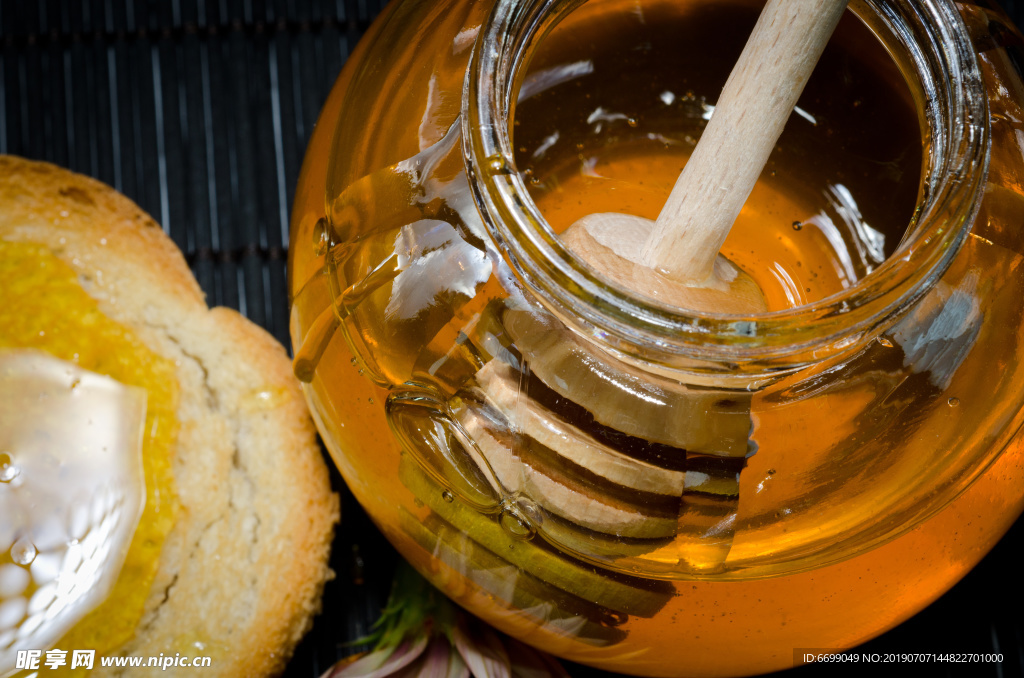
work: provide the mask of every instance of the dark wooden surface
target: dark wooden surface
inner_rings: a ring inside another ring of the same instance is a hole
[[[211,304],[235,307],[288,344],[285,277],[288,214],[305,145],[327,92],[354,45],[381,8],[384,0],[77,0],[0,0],[0,152],[47,160],[103,180],[130,196],[158,219],[185,253]],[[1024,548],[1024,521],[1019,521],[998,547],[954,589],[918,616],[860,649],[867,652],[1003,652],[1002,665],[900,666],[901,675],[1024,677],[1021,611],[1024,595],[1019,554]],[[285,674],[293,678],[319,676],[335,659],[356,650],[350,643],[367,632],[387,594],[396,555],[334,476],[343,498],[344,515],[332,557],[338,578],[327,587],[323,611]],[[797,669],[793,676],[865,675],[864,665],[851,669],[820,665]],[[1024,15],[1024,2],[1005,0],[1003,5],[1019,25]],[[608,677],[612,674],[570,665],[572,676]]]

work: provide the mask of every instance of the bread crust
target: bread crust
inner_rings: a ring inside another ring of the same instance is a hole
[[[162,551],[158,571],[134,639],[115,653],[138,656],[211,656],[212,666],[202,670],[205,676],[262,676],[280,673],[318,608],[323,585],[330,574],[327,562],[338,506],[305,404],[284,349],[270,335],[235,312],[224,308],[209,308],[180,251],[154,221],[131,201],[102,183],[49,164],[0,155],[0,239],[44,244],[77,272],[82,285],[108,317],[132,328],[150,349],[176,362],[180,385],[179,432],[173,465],[181,511]],[[135,669],[132,676],[162,673],[161,669]],[[115,669],[101,669],[97,675],[118,675]]]

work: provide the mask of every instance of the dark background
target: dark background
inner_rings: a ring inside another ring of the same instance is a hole
[[[128,194],[162,224],[185,254],[211,305],[233,306],[288,345],[286,277],[288,215],[304,149],[319,110],[343,62],[383,5],[383,0],[80,0],[75,2],[0,0],[0,152],[50,161],[97,178]],[[954,589],[912,620],[858,649],[864,652],[1002,652],[1003,665],[900,665],[901,675],[1023,676],[1021,553],[1024,542],[1024,521],[1019,521],[994,551]],[[319,676],[337,658],[358,649],[348,643],[366,634],[386,597],[396,556],[335,476],[344,505],[333,557],[338,578],[327,586],[322,613],[288,668],[288,677]],[[869,669],[862,664],[846,669],[821,665],[804,667],[792,673],[798,678],[890,672],[884,667]],[[1003,6],[1019,25],[1024,17],[1024,2],[1005,0]],[[572,676],[604,677],[612,675],[569,664]]]

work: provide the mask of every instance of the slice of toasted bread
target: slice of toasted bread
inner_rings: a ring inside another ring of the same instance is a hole
[[[180,393],[178,438],[174,454],[174,476],[181,509],[161,552],[158,571],[134,638],[113,654],[140,656],[211,656],[211,666],[203,670],[205,676],[261,676],[279,673],[317,611],[322,587],[329,574],[327,559],[338,507],[307,410],[283,348],[271,336],[232,310],[209,308],[181,253],[155,222],[136,205],[104,184],[47,164],[0,156],[0,239],[44,244],[78,273],[81,284],[108,317],[132,329],[155,352],[176,362]],[[156,675],[161,669],[128,669],[132,675]]]

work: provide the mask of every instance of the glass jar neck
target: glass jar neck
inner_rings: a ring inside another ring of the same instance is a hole
[[[804,306],[748,317],[697,312],[661,305],[605,280],[564,247],[531,198],[515,163],[510,132],[519,85],[537,45],[553,27],[581,4],[579,0],[498,0],[479,34],[465,83],[462,112],[464,150],[473,193],[485,225],[524,286],[565,323],[623,357],[692,374],[732,375],[746,382],[790,372],[846,352],[877,335],[917,301],[944,273],[971,228],[985,183],[989,154],[987,99],[973,48],[960,16],[951,0],[858,0],[850,7],[874,32],[896,60],[915,93],[923,126],[924,162],[918,204],[904,240],[883,264],[847,289]]]

